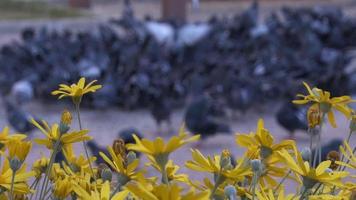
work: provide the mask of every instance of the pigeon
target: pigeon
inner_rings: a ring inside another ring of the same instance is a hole
[[[305,131],[305,133],[308,129],[307,114],[307,109],[304,107],[298,107],[291,102],[287,102],[283,103],[281,107],[279,109],[276,114],[276,117],[278,124],[288,131],[289,136],[290,138],[294,138],[295,131],[300,130]]]
[[[20,133],[27,134],[31,133],[35,128],[35,126],[31,123],[31,119],[34,118],[32,115],[25,111],[18,105],[8,99],[6,99],[4,103],[5,103],[6,112],[7,116],[8,123],[18,132]]]
[[[203,140],[216,134],[222,133],[223,134],[231,134],[231,130],[228,125],[218,121],[215,117],[213,107],[213,103],[208,97],[204,96],[200,96],[195,98],[188,106],[186,110],[184,118],[185,124],[187,128],[191,133],[196,134],[200,134]]]

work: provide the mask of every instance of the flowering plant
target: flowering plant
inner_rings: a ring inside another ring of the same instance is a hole
[[[31,121],[43,133],[44,137],[31,141],[23,134],[9,134],[9,128],[4,128],[0,135],[0,200],[11,199],[37,199],[41,200],[50,199],[138,200],[217,200],[224,199],[229,200],[246,199],[272,200],[311,199],[338,199],[342,200],[355,199],[356,193],[355,175],[350,173],[356,169],[355,145],[350,142],[356,126],[356,118],[348,104],[354,101],[348,96],[330,98],[329,92],[316,88],[311,89],[305,82],[309,95],[297,95],[303,99],[293,101],[298,104],[305,104],[312,103],[307,114],[311,138],[310,147],[299,152],[294,140],[285,140],[277,143],[272,134],[266,127],[262,118],[258,121],[256,131],[249,134],[238,133],[235,137],[237,144],[247,150],[241,158],[233,158],[230,151],[226,149],[214,156],[206,156],[196,149],[191,149],[192,159],[187,161],[184,166],[178,166],[172,158],[172,152],[200,139],[199,135],[190,137],[183,127],[178,134],[166,142],[159,137],[151,141],[147,139],[141,139],[134,135],[135,144],[126,144],[121,140],[115,140],[112,146],[108,147],[109,154],[99,153],[104,162],[95,167],[94,162],[97,158],[89,156],[85,142],[92,139],[89,130],[83,129],[80,118],[80,104],[85,94],[96,91],[103,86],[94,85],[94,81],[85,86],[85,78],[81,78],[78,83],[70,86],[61,84],[59,89],[51,94],[72,98],[79,125],[79,130],[72,130],[72,114],[67,110],[63,111],[60,123],[49,124],[45,121]],[[350,133],[348,137],[340,147],[340,151],[330,152],[326,161],[321,161],[320,141],[322,137],[322,128],[326,115],[332,126],[336,126],[333,109],[340,111],[350,120]],[[31,163],[26,162],[26,158],[35,142],[39,145],[44,145],[50,152],[50,158],[43,157]],[[191,180],[188,174],[178,173],[181,167],[211,175],[206,177],[201,181]],[[76,155],[73,150],[73,143],[83,142],[84,154]],[[137,158],[135,152],[141,152],[149,159],[144,168],[139,167],[141,160]],[[151,167],[161,175],[157,177],[148,177],[145,167]],[[294,193],[286,194],[285,190],[290,182],[295,182],[296,188]],[[59,163],[55,162],[56,155],[60,152],[64,154],[64,160]],[[26,169],[29,164],[33,164],[31,170]],[[310,151],[314,147],[317,151]]]

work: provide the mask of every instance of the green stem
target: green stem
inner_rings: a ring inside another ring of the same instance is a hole
[[[305,189],[304,187],[303,190],[299,199],[299,200],[303,200],[305,195],[307,191],[306,187]]]
[[[321,161],[321,137],[323,122],[325,118],[325,113],[323,113],[322,116],[321,121],[319,127],[320,125],[319,131],[317,137],[318,137],[316,145],[316,148],[314,152],[313,167],[314,169],[316,166],[316,162],[318,157],[319,159],[319,164]]]
[[[15,179],[16,171],[11,171],[13,172],[12,175],[11,181],[10,196],[10,200],[13,200],[14,198],[14,193],[13,195],[14,190],[13,192],[14,188],[14,183]]]
[[[287,178],[292,171],[290,169],[286,175],[285,175],[277,186],[274,190],[275,191],[277,191],[279,188]]]
[[[348,145],[351,138],[353,132],[351,129],[347,138],[346,143],[347,141]],[[344,158],[344,157],[343,153],[340,160],[340,162],[343,162]],[[343,144],[343,148],[345,149],[346,147],[345,146],[347,145]],[[339,153],[341,154],[340,150]]]
[[[162,183],[169,185],[169,181],[167,172],[165,168],[165,166],[163,170],[162,168]]]
[[[313,142],[313,135],[310,130],[309,128],[310,138],[310,142],[309,146],[310,152],[312,152]],[[309,164],[312,165],[312,155],[310,155],[309,160]]]
[[[40,177],[36,179],[34,183],[34,184],[31,185],[30,189],[32,189],[36,190],[38,185],[39,185],[41,178],[42,177]],[[32,193],[30,197],[30,200],[32,200],[32,199],[34,195],[34,193]]]
[[[90,170],[92,174],[92,176],[96,182],[96,177],[94,173],[94,172],[90,159],[88,151],[86,142],[84,141],[83,140],[83,145],[86,157],[88,161]],[[79,103],[75,103],[75,105],[78,121],[80,130],[82,130],[82,126],[80,112],[80,105]]]
[[[46,170],[46,172],[42,186],[40,193],[40,198],[38,199],[42,199],[43,192],[45,192],[46,191],[49,180],[49,174],[50,176],[51,169],[54,163],[56,155],[58,151],[60,145],[60,141],[61,137],[60,135],[56,142],[54,146],[52,154],[50,158],[50,160],[48,166]],[[44,195],[43,198],[44,200]]]
[[[121,186],[119,182],[117,186],[115,189],[111,194],[109,200],[111,200],[114,195],[121,190]]]
[[[211,199],[213,199],[213,197],[216,191],[220,185],[221,183],[222,177],[221,173],[222,171],[220,168],[220,170],[216,179],[216,180],[215,184],[211,193]]]
[[[322,185],[320,182],[319,184],[313,193],[313,195],[315,195]]]

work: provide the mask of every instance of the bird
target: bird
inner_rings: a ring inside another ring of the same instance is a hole
[[[185,114],[184,119],[186,127],[192,134],[200,134],[203,140],[218,133],[228,134],[232,133],[230,128],[229,125],[219,122],[216,118],[214,113],[217,113],[214,109],[213,102],[205,95],[201,95],[194,98],[187,108]]]
[[[13,101],[7,98],[4,102],[5,104],[6,111],[8,123],[18,132],[20,133],[27,134],[31,132],[35,129],[35,126],[31,123],[31,119],[34,118],[31,114],[25,111],[18,105]]]
[[[298,107],[291,102],[286,100],[278,110],[275,116],[277,120],[278,124],[288,131],[289,137],[290,138],[294,138],[295,136],[295,131],[299,130],[306,131],[308,130],[307,113],[307,111],[305,107]]]
[[[162,134],[162,124],[165,123],[167,124],[169,128],[169,132],[171,132],[172,128],[171,116],[172,112],[172,107],[170,103],[169,99],[165,98],[163,94],[160,92],[155,92],[157,93],[152,93],[149,97],[150,101],[149,102],[149,110],[151,115],[155,121],[157,126],[157,130],[158,134]]]

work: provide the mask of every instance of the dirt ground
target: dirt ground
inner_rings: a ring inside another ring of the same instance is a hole
[[[83,127],[90,130],[90,135],[102,146],[110,145],[120,130],[129,127],[134,127],[144,134],[145,137],[151,139],[157,136],[155,123],[148,112],[144,110],[130,112],[114,108],[106,110],[100,110],[82,109],[82,115]],[[274,113],[278,105],[273,105],[262,111],[252,111],[237,119],[228,121],[232,128],[237,133],[248,133],[255,130],[258,118],[263,118],[267,127],[273,134],[277,142],[283,139],[287,136],[286,131],[277,124],[274,117]],[[249,6],[250,1],[244,0],[242,1],[215,1],[203,2],[200,10],[194,11],[189,8],[188,11],[189,20],[193,21],[206,19],[210,14],[231,15],[244,9]],[[270,12],[284,5],[297,6],[306,6],[326,4],[342,6],[347,14],[354,16],[356,15],[356,2],[348,0],[300,0],[296,1],[274,0],[261,1],[262,15],[266,15]],[[204,141],[200,149],[205,154],[211,155],[215,153],[220,153],[222,149],[230,149],[234,156],[238,156],[242,155],[244,150],[236,146],[234,135],[217,135]],[[59,121],[60,115],[63,108],[71,108],[71,106],[61,103],[54,105],[47,105],[37,101],[28,106],[28,110],[38,117],[43,118],[51,123]],[[84,26],[100,21],[104,21],[113,16],[118,16],[122,8],[120,3],[96,3],[92,10],[93,14],[93,18],[87,19],[83,19]],[[40,25],[53,23],[45,20],[40,22],[26,21],[16,23],[0,21],[0,46],[14,39],[18,38],[20,28],[32,24]],[[322,142],[326,143],[334,138],[346,138],[348,131],[348,122],[341,116],[337,113],[337,118],[338,128],[326,127],[323,132]],[[157,1],[137,1],[134,5],[135,12],[140,18],[147,14],[157,17],[160,15],[160,9]],[[189,149],[193,146],[189,145],[184,148],[174,153],[171,157],[181,165],[186,161],[190,159],[191,155]],[[184,109],[174,111],[172,118],[174,128],[176,133],[183,120]],[[34,144],[31,155],[27,158],[30,162],[39,157],[41,154],[48,155],[47,149]],[[301,148],[309,145],[309,139],[306,133],[298,132],[297,137],[298,146]],[[0,127],[7,125],[4,108],[0,106]],[[181,172],[187,172],[194,179],[201,179],[203,173],[193,173],[182,166]],[[28,137],[33,138],[44,137],[37,131]],[[67,21],[55,22],[62,25],[71,24],[71,20]],[[77,151],[83,151],[81,145],[77,145]],[[352,140],[351,144],[356,144],[356,135]],[[169,133],[162,136],[168,140]],[[81,18],[74,23],[81,24]],[[150,169],[149,174],[154,173]]]

